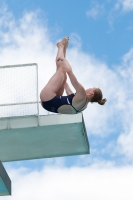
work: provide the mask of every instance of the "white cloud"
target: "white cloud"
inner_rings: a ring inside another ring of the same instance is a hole
[[[124,133],[119,136],[118,141],[119,152],[120,154],[124,154],[126,156],[124,157],[129,157],[133,162],[133,124],[129,129],[129,131]]]
[[[104,11],[104,6],[102,5],[97,4],[95,5],[94,5],[91,9],[86,12],[88,18],[89,17],[93,17],[91,18],[95,19],[102,15]]]
[[[91,149],[91,154],[89,155],[83,155],[79,156],[77,160],[76,165],[80,167],[85,167],[90,166],[91,168],[98,169],[111,169],[115,167],[116,166],[117,166],[115,161],[113,160],[114,161],[110,160],[105,160],[101,158],[102,153],[105,153],[102,151],[104,151],[103,149],[99,150],[100,149]],[[106,148],[105,152],[107,150]],[[109,153],[111,152],[110,150]]]
[[[45,24],[43,20],[44,27],[39,19],[38,20],[39,12],[35,12],[25,13],[25,14],[21,19],[15,20],[12,14],[10,13],[5,9],[5,12],[3,13],[2,14],[0,26],[1,30],[0,35],[0,60],[1,66],[4,65],[22,64],[27,63],[38,63],[39,67],[39,92],[47,82],[51,76],[55,71],[55,63],[56,47],[55,43],[54,46],[50,41],[49,35],[46,23]]]
[[[108,135],[108,134],[116,131],[115,128],[114,123],[119,123],[124,125],[124,121],[125,113],[127,113],[125,108],[125,104],[129,105],[130,101],[132,101],[132,96],[128,94],[132,89],[131,84],[132,76],[131,72],[132,68],[132,65],[129,65],[124,62],[121,66],[115,66],[112,70],[105,64],[99,61],[94,57],[90,55],[85,54],[79,50],[70,49],[67,56],[71,55],[70,63],[72,64],[74,71],[78,78],[81,83],[86,87],[100,87],[103,92],[103,97],[107,98],[107,102],[104,107],[97,104],[90,104],[88,109],[84,111],[84,116],[88,131],[94,134]],[[129,55],[128,62],[130,62],[131,58]],[[77,66],[81,66],[78,69]],[[131,123],[130,119],[128,123]],[[126,77],[125,75],[126,72]],[[123,111],[123,116],[122,114]]]
[[[123,8],[124,10],[129,11],[133,10],[133,0],[123,0],[122,2]]]
[[[132,70],[133,68],[133,47],[128,53],[123,56],[123,61],[122,66],[119,70],[123,78],[123,82],[126,86],[123,92],[125,96],[125,102],[123,102],[123,132],[118,138],[118,147],[117,147],[120,154],[122,154],[122,153],[127,157],[133,161],[133,150],[132,146],[133,142],[133,130],[132,132],[133,126],[132,127],[133,111],[132,107],[133,103],[133,90],[132,92],[133,78]]]
[[[132,107],[133,103],[133,92],[132,88],[133,82],[133,76],[132,72],[133,68],[133,48],[131,48],[128,53],[125,54],[122,59],[122,62],[120,66],[114,66],[114,69],[117,76],[117,80],[115,80],[115,87],[113,92],[112,90],[112,100],[113,101],[114,98],[114,103],[112,101],[112,108],[114,112],[110,115],[114,115],[116,122],[115,126],[117,127],[117,123],[119,122],[118,126],[122,126],[121,127],[119,131],[116,129],[118,137],[117,139],[109,142],[106,147],[102,149],[102,151],[107,153],[108,152],[112,157],[124,155],[124,159],[119,157],[119,161],[121,160],[124,164],[129,161],[133,163],[133,130],[132,120],[133,118],[133,111]],[[114,95],[116,98],[113,97],[113,93]],[[119,120],[117,121],[117,116]]]
[[[30,200],[28,199],[36,200],[40,200],[44,199],[51,200],[61,200],[59,199],[68,200],[72,200],[74,199],[79,200],[83,199],[86,200],[90,199],[95,200],[103,199],[101,200],[119,200],[117,199],[126,200],[124,199],[132,200],[133,198],[132,188],[133,182],[133,172],[132,167],[118,168],[101,168],[101,169],[89,167],[83,168],[76,167],[68,168],[60,168],[57,166],[47,168],[47,166],[40,171],[33,170],[35,171],[30,171],[26,169],[12,170],[8,170],[8,173],[12,181],[12,196],[6,197],[1,197],[1,200],[9,199],[12,200]]]
[[[82,42],[81,39],[77,33],[71,33],[70,38],[71,41],[70,42],[74,49],[76,46],[76,50],[77,48],[80,49],[81,47]]]
[[[89,84],[90,87],[99,87],[99,85],[103,92],[103,96],[107,98],[107,102],[105,106],[100,106],[96,104],[89,105],[88,109],[84,111],[84,116],[85,122],[87,127],[88,135],[92,134],[96,134],[105,137],[110,134],[117,133],[118,141],[110,141],[106,148],[102,148],[104,152],[108,151],[113,156],[123,155],[131,161],[133,156],[132,141],[133,134],[132,130],[133,108],[132,110],[133,94],[132,88],[133,82],[133,76],[132,72],[133,68],[133,47],[128,53],[123,56],[121,64],[118,66],[114,66],[110,70],[106,64],[102,63],[92,56],[85,54],[79,50],[70,50],[69,52],[71,56],[72,60],[72,65],[76,74],[80,81],[86,88]],[[78,65],[81,68],[77,68],[77,59],[78,61]],[[124,138],[128,138],[127,141],[124,142]]]
[[[124,12],[125,11],[133,11],[133,0],[118,0],[117,5],[116,3],[116,8],[119,9],[120,7],[121,5],[122,7]]]

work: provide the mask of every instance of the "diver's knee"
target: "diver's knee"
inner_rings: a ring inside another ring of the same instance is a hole
[[[57,67],[62,67],[63,65],[63,59],[58,59],[57,61],[56,59],[56,63]]]
[[[56,63],[63,62],[64,58],[63,57],[60,57],[56,58]]]

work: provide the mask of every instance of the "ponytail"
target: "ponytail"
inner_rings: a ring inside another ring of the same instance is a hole
[[[102,95],[103,97],[102,92],[98,87],[96,90],[95,88],[94,95],[91,100],[91,102],[96,102],[101,105],[104,105],[107,100],[106,98],[102,99]]]
[[[100,100],[98,100],[98,104],[103,105],[104,105],[107,100],[105,99],[107,98]]]

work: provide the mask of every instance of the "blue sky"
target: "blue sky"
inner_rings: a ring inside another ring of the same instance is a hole
[[[99,1],[79,1],[75,0],[71,1],[60,0],[52,1],[18,0],[0,1],[0,59],[1,65],[28,63],[38,63],[39,69],[39,92],[54,72],[56,51],[57,51],[55,43],[68,34],[70,38],[70,43],[68,50],[67,57],[71,64],[76,75],[85,88],[90,87],[100,87],[108,101],[105,106],[101,106],[94,104],[90,104],[87,110],[83,112],[91,149],[91,155],[34,160],[18,162],[4,163],[5,168],[12,180],[13,188],[13,197],[1,197],[1,199],[39,199],[46,199],[50,200],[61,199],[81,199],[88,200],[111,199],[131,200],[133,197],[131,190],[131,185],[133,185],[133,174],[132,170],[133,164],[133,125],[132,121],[133,115],[133,93],[132,89],[133,81],[133,0]],[[27,189],[28,185],[32,182],[37,182]],[[109,197],[110,190],[111,186],[113,191]],[[53,195],[47,192],[53,190]],[[32,192],[37,188],[38,192]],[[48,191],[43,192],[45,187]],[[62,183],[63,176],[65,182]],[[97,189],[97,194],[94,193]],[[106,192],[102,190],[105,188]],[[41,183],[39,182],[41,177]]]
[[[133,39],[132,36],[133,32],[132,11],[132,5],[128,8],[124,8],[122,2],[117,0],[113,1],[108,0],[108,1],[101,0],[100,2],[96,1],[90,1],[84,0],[82,3],[75,0],[71,1],[61,0],[63,1],[58,0],[54,4],[52,0],[40,1],[31,1],[33,0],[25,1],[12,1],[0,1],[7,4],[9,9],[13,12],[15,17],[21,17],[24,12],[36,11],[37,9],[41,11],[40,17],[42,21],[47,21],[48,26],[51,33],[51,38],[54,42],[58,35],[62,36],[66,35],[70,35],[72,33],[76,33],[79,35],[82,42],[82,49],[87,52],[96,55],[100,59],[104,60],[110,65],[120,62],[121,58],[132,46]],[[56,29],[57,32],[52,31]],[[130,2],[129,0],[126,2]]]

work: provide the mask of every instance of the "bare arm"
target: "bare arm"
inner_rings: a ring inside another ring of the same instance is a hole
[[[64,86],[66,91],[67,95],[69,95],[73,93],[67,82],[66,82]]]
[[[78,81],[72,70],[71,70],[67,72],[68,75],[72,84],[76,91],[77,92],[82,93],[80,94],[85,94],[85,89],[84,88]]]
[[[79,83],[76,77],[73,72],[71,67],[67,60],[64,58],[60,58],[58,59],[62,60],[62,65],[65,69],[65,70],[69,77],[72,84],[76,91],[76,93],[83,95],[86,95],[84,87]]]

